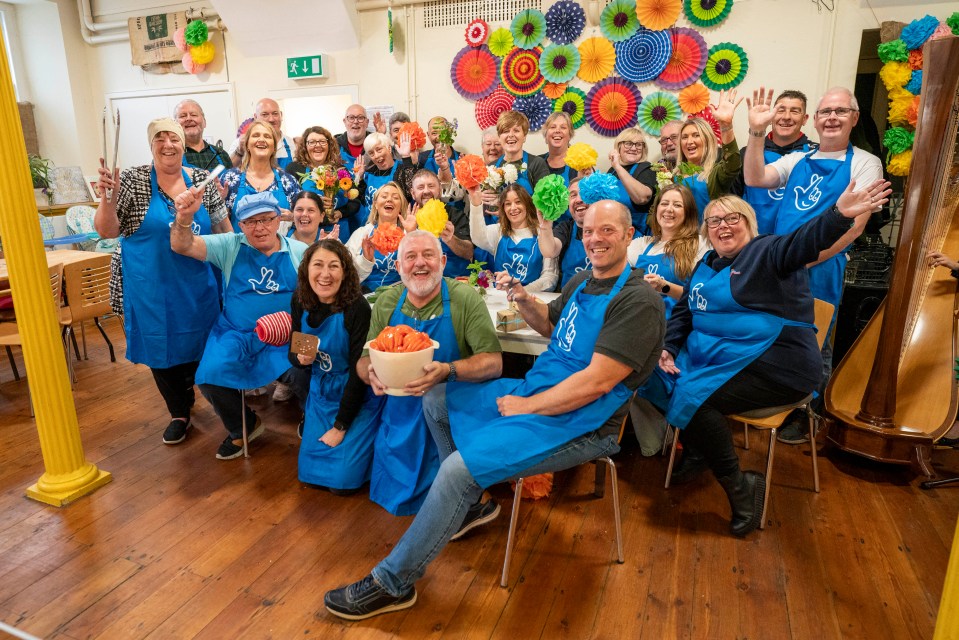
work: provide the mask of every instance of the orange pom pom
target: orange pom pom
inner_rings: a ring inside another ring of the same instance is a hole
[[[488,177],[488,169],[481,157],[473,154],[464,154],[454,164],[455,176],[460,185],[467,189],[471,189],[477,186]]]
[[[918,70],[922,69],[923,65],[923,55],[921,49],[917,49],[909,52],[908,57],[908,64],[912,70]]]
[[[920,96],[915,96],[906,111],[906,119],[909,124],[914,127],[917,125],[920,99]]]
[[[521,496],[522,499],[526,499],[537,500],[543,498],[548,498],[552,488],[554,474],[551,472],[525,477],[523,481]],[[511,486],[515,489],[515,482],[511,481]]]
[[[387,255],[396,251],[400,241],[405,234],[402,228],[395,225],[378,225],[374,231],[371,240],[374,247],[383,255]]]
[[[409,134],[411,142],[410,147],[411,150],[418,150],[424,147],[426,143],[426,137],[425,133],[421,127],[417,122],[410,122],[402,125],[399,132],[400,135]]]

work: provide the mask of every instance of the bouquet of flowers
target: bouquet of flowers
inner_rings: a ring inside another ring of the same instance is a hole
[[[458,121],[455,117],[451,122],[444,120],[434,128],[438,135],[438,141],[451,148],[457,134],[458,126]]]
[[[702,172],[703,168],[698,165],[686,162],[682,163],[675,172],[669,170],[662,162],[651,165],[651,169],[655,172],[658,188],[662,188],[667,185],[680,182],[686,178],[694,176]]]
[[[519,173],[515,165],[504,163],[500,168],[493,165],[488,166],[488,177],[479,184],[480,188],[489,191],[498,191],[517,181]]]
[[[347,199],[354,199],[359,195],[349,171],[343,167],[336,169],[331,165],[321,165],[306,173],[299,174],[301,185],[310,180],[315,184],[316,192],[325,197],[333,198],[341,192]]]

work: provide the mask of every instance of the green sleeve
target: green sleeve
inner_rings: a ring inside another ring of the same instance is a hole
[[[730,188],[742,169],[742,160],[737,142],[734,140],[720,148],[720,158],[708,177],[707,184],[710,200],[730,193]]]

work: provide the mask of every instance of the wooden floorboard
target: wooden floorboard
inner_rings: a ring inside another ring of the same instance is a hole
[[[739,541],[728,534],[728,506],[719,485],[708,477],[664,491],[665,458],[642,458],[630,432],[617,459],[627,563],[617,565],[610,493],[594,498],[592,465],[559,473],[549,499],[522,503],[508,589],[499,586],[513,491],[501,484],[490,491],[503,507],[501,518],[446,548],[417,585],[419,602],[409,610],[353,624],[333,617],[322,606],[323,591],[362,577],[399,539],[411,518],[394,518],[361,494],[341,498],[297,482],[296,408],[264,397],[250,401],[266,421],[268,433],[252,445],[250,460],[218,461],[213,456],[226,431],[198,393],[193,429],[182,446],[164,446],[159,438],[168,419],[148,369],[122,360],[123,338],[115,322],[105,323],[122,359],[111,364],[100,335],[88,335],[89,360],[77,362],[76,403],[86,458],[112,473],[113,483],[60,510],[25,499],[23,491],[43,473],[42,459],[27,400],[27,383],[13,381],[5,358],[0,359],[0,619],[36,636],[61,640],[132,638],[339,638],[360,639],[413,638],[560,638],[915,639],[931,637],[959,507],[959,485],[923,492],[909,469],[873,463],[820,445],[821,494],[812,492],[808,446],[778,446],[766,529]],[[753,432],[751,450],[739,449],[744,468],[764,468],[767,436]],[[959,474],[959,451],[936,451],[934,465],[945,476]]]

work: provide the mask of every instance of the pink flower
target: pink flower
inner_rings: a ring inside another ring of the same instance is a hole
[[[485,289],[489,287],[489,281],[488,276],[486,271],[481,271],[477,276],[477,285]]]

